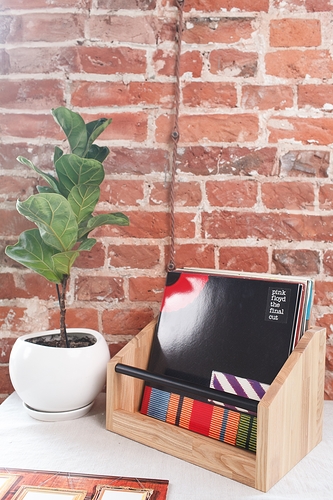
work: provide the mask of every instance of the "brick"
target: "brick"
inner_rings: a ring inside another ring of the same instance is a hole
[[[323,178],[328,177],[329,160],[330,156],[328,152],[319,150],[320,151],[300,150],[293,150],[283,155],[280,159],[280,175],[294,177],[306,176]]]
[[[265,58],[266,70],[266,74],[276,76],[281,78],[296,79],[304,78],[308,76],[314,78],[330,78],[333,70],[333,62],[330,53],[326,50],[313,50],[309,49],[303,51],[295,49],[288,50],[279,50],[266,54]]]
[[[83,301],[101,301],[110,303],[115,302],[120,302],[124,300],[123,278],[119,278],[102,276],[78,276],[75,280],[75,299]]]
[[[254,149],[238,147],[228,147],[190,146],[192,147],[179,148],[177,161],[178,165],[178,169],[182,172],[205,176],[217,174],[244,175],[263,175],[267,176],[272,175],[275,162],[276,152],[276,147]]]
[[[269,0],[187,0],[184,6],[185,12],[190,11],[193,9],[198,11],[213,12],[218,12],[222,9],[225,9],[229,11],[233,9],[238,9],[241,11],[258,12],[262,11],[264,12],[268,12]]]
[[[100,202],[107,202],[113,205],[120,206],[137,206],[142,204],[144,196],[144,188],[143,181],[139,180],[114,180],[109,181],[105,179],[101,187]]]
[[[10,273],[1,273],[0,278],[1,278],[0,283],[0,300],[16,298],[16,287],[14,281],[13,275]]]
[[[308,12],[329,12],[333,11],[333,7],[330,0],[305,0],[305,5]]]
[[[0,104],[1,108],[18,109],[48,110],[52,108],[65,105],[64,92],[64,83],[58,80],[50,79],[46,79],[42,80],[0,80]]]
[[[120,9],[135,10],[143,10],[143,11],[155,9],[156,5],[156,0],[101,0],[97,0],[97,8],[104,9],[111,9],[116,10]]]
[[[180,142],[184,143],[199,142],[204,140],[214,142],[236,142],[255,141],[258,137],[258,120],[257,116],[250,114],[237,114],[233,115],[227,114],[208,114],[206,115],[183,115],[179,117]],[[158,142],[167,142],[170,136],[173,125],[173,121],[170,116],[162,115],[156,120],[157,129],[156,132],[156,138]]]
[[[15,261],[8,257],[5,253],[5,249],[7,245],[12,245],[16,243],[17,242],[17,238],[1,238],[0,241],[0,269],[3,267],[8,267],[14,269],[24,269],[24,267]]]
[[[236,207],[249,208],[254,207],[257,201],[257,190],[258,192],[257,182],[253,181],[226,180],[222,181],[206,181],[206,193],[208,201],[211,207],[219,206],[222,207]]]
[[[24,297],[26,293],[27,298],[37,297],[42,300],[57,300],[57,295],[56,288],[55,284],[48,281],[43,277],[33,272],[29,272],[24,274],[21,279],[18,280],[18,284],[16,288],[17,297],[21,296]]]
[[[49,0],[1,0],[1,7],[4,9],[8,8],[13,9],[28,9],[30,10],[42,8],[59,7],[64,8],[77,7],[79,1],[75,0],[54,0],[51,6]],[[83,8],[90,8],[92,0],[80,0],[80,5]]]
[[[327,345],[326,348],[326,369],[332,371],[333,371],[333,346],[329,345]]]
[[[314,210],[315,195],[314,192],[314,184],[307,182],[284,182],[280,181],[277,183],[263,183],[261,187],[262,195],[262,202],[267,208],[275,210],[300,210],[304,209],[309,210]]]
[[[29,298],[37,297],[43,300],[56,299],[56,289],[54,284],[49,282],[43,277],[35,273],[27,273],[23,274],[13,273],[2,273],[0,276],[1,277],[0,292],[0,299],[6,299]]]
[[[8,176],[0,176],[0,201],[15,201],[18,199],[22,200],[26,199],[30,196],[37,193],[36,188],[38,182],[36,178],[27,178]]]
[[[50,170],[51,166],[53,165],[52,160],[54,148],[52,145],[45,144],[35,145],[27,143],[12,143],[0,144],[0,161],[2,169],[8,169],[17,174],[19,173],[31,175],[31,169],[23,165],[17,161],[17,157],[20,155],[27,157],[38,167],[43,170],[45,169]],[[34,182],[31,178],[30,182]]]
[[[155,212],[127,211],[126,214],[130,220],[130,226],[115,226],[109,225],[101,227],[96,230],[97,236],[107,237],[111,236],[120,237],[151,238],[165,238],[168,234],[168,215],[164,212]]]
[[[142,175],[165,172],[169,165],[169,155],[167,151],[157,148],[134,148],[134,149],[123,147],[112,147],[109,155],[104,163],[104,166],[106,174],[133,174]],[[1,158],[1,144],[0,146],[0,160]]]
[[[328,313],[317,317],[315,322],[316,326],[323,327],[321,328],[326,328],[326,334],[327,338],[331,338],[332,337],[333,329],[333,314]]]
[[[105,42],[121,42],[148,45],[154,45],[158,42],[173,41],[175,30],[175,23],[166,17],[158,16],[153,16],[148,14],[143,16],[122,16],[106,15],[104,14],[99,16],[93,15],[89,17],[89,27],[90,35],[93,40],[101,40]]]
[[[316,279],[315,284],[314,304],[316,305],[323,306],[329,306],[332,304],[333,290],[333,282],[331,281],[323,281]]]
[[[329,373],[331,372],[326,372],[325,375],[324,394],[324,399],[327,400],[332,400],[333,398],[333,374]]]
[[[136,238],[164,238],[170,234],[169,221],[169,215],[164,212],[141,212],[127,211],[126,214],[130,220],[130,225],[122,227],[109,225],[102,228],[97,229],[97,236],[135,237]],[[177,237],[182,237],[193,238],[195,233],[195,226],[194,221],[195,217],[195,213],[175,213],[176,229],[176,233]]]
[[[241,105],[246,109],[257,109],[261,110],[272,109],[283,109],[293,107],[293,91],[290,86],[280,85],[272,85],[268,86],[262,85],[242,85],[242,92]]]
[[[276,154],[276,148],[269,148],[252,149],[237,147],[232,147],[228,148],[224,148],[219,159],[219,174],[244,175],[250,176],[255,175],[260,175],[269,176],[273,175],[274,166]]]
[[[186,52],[181,54],[180,59],[180,65],[179,72],[181,76],[185,74],[191,74],[193,78],[199,78],[201,75],[203,67],[203,58],[201,52],[196,50],[187,50]],[[173,64],[173,70],[171,73],[172,77],[175,73],[175,69]],[[158,73],[163,74],[162,71]],[[166,64],[166,68],[168,67]]]
[[[104,118],[112,118],[112,124],[100,135],[99,139],[104,140],[130,140],[138,142],[142,142],[146,140],[148,123],[147,113],[138,111],[139,112],[133,112],[113,113],[109,115],[107,113],[103,113]],[[99,119],[101,115],[86,115],[82,114],[82,115],[86,121]]]
[[[277,274],[304,276],[311,276],[319,273],[320,267],[320,260],[319,253],[316,251],[300,249],[301,250],[292,250],[283,249],[279,250],[273,250],[272,259],[272,264],[273,272]]]
[[[12,347],[15,341],[15,339],[10,337],[11,338],[0,338],[0,360],[1,364],[7,363],[9,362],[9,358]]]
[[[333,111],[333,93],[332,86],[323,84],[321,85],[298,85],[298,103],[299,107],[303,107],[310,106],[316,108],[322,109],[325,111]]]
[[[83,308],[76,306],[76,309],[68,307],[66,309],[66,326],[69,328],[86,328],[95,330],[99,331],[98,313],[96,308],[91,308],[87,307]],[[53,311],[49,309],[49,329],[59,329],[60,321],[60,315],[59,310]]]
[[[238,247],[224,246],[219,249],[219,268],[225,270],[243,271],[248,272],[264,273],[268,272],[268,257],[267,248],[263,247]]]
[[[208,239],[213,238],[231,238],[235,239],[254,238],[263,238],[273,240],[288,240],[301,241],[306,240],[331,242],[333,239],[333,216],[321,216],[283,213],[283,217],[280,213],[255,213],[217,210],[210,213],[202,213],[202,236]]]
[[[253,52],[245,52],[235,49],[216,49],[211,52],[209,57],[210,69],[212,74],[229,77],[256,77],[258,61],[258,55]]]
[[[156,302],[160,303],[162,299],[165,283],[165,278],[139,277],[133,277],[129,279],[129,297],[132,302]]]
[[[184,42],[191,44],[227,43],[235,43],[241,40],[245,40],[250,38],[254,31],[251,18],[205,18],[199,17],[197,18],[190,18],[186,19],[185,29],[183,35]]]
[[[91,251],[82,251],[79,256],[75,261],[74,267],[78,268],[87,269],[97,269],[103,267],[105,262],[105,247],[101,242],[97,242]]]
[[[0,54],[0,58],[2,62],[0,69],[0,74],[14,74],[18,73],[33,74],[46,74],[59,71],[66,72],[80,72],[80,62],[77,47],[20,47],[18,48],[8,49]]]
[[[138,74],[144,74],[146,71],[146,51],[139,49],[133,49],[129,47],[88,47],[82,46],[77,49],[80,63],[80,72],[102,74],[123,74],[127,73]]]
[[[12,335],[13,331],[14,332],[20,331],[24,326],[24,322],[25,318],[26,308],[22,307],[14,306],[13,307],[9,306],[0,306],[0,321],[1,335],[4,335],[7,329],[8,333]]]
[[[281,10],[285,12],[297,12],[300,10],[299,8],[300,6],[302,12],[302,7],[304,7],[304,4],[305,0],[294,0],[287,2],[284,0],[273,0],[272,3],[274,8],[278,10]]]
[[[117,354],[128,342],[130,339],[126,341],[116,341],[110,344],[109,342],[109,349],[111,358]]]
[[[215,82],[189,82],[183,88],[183,104],[192,107],[202,106],[207,107],[228,107],[232,108],[237,106],[237,94],[235,85],[229,83]]]
[[[0,49],[0,73],[1,75],[5,75],[10,73],[11,62],[10,61],[10,57],[7,51],[3,49]]]
[[[111,267],[118,268],[143,269],[153,269],[160,265],[161,258],[160,257],[160,250],[158,246],[153,244],[141,245],[134,245],[123,244],[119,245],[109,245],[108,250],[108,258]]]
[[[218,173],[220,157],[223,151],[221,147],[200,146],[194,146],[178,148],[177,167],[180,172],[189,173],[196,175],[202,175],[206,176]]]
[[[194,146],[178,148],[177,163],[177,167],[180,172],[190,173],[194,175],[202,175],[206,176],[218,173],[220,157],[223,151],[221,147],[200,146]]]
[[[52,116],[50,114],[46,115],[42,114],[25,114],[21,113],[19,114],[1,113],[0,116],[1,130],[2,136],[9,136],[21,138],[34,138],[36,137],[43,138],[61,139],[62,135]]]
[[[323,263],[323,271],[325,275],[333,276],[333,250],[326,250],[325,252],[324,250]]]
[[[72,94],[71,101],[74,106],[85,107],[88,100],[91,107],[106,106],[158,106],[162,108],[169,108],[174,106],[174,84],[169,83],[149,82],[142,83],[138,82],[131,82],[127,84],[122,83],[102,82],[74,82],[72,85]]]
[[[3,43],[49,42],[47,43],[62,42],[64,39],[64,33],[67,33],[66,40],[76,40],[84,37],[84,16],[70,13],[61,14],[50,12],[46,14],[42,13],[38,13],[13,16],[11,21],[10,30]]]
[[[201,190],[199,182],[177,182],[175,185],[174,200],[176,206],[191,206],[196,207],[200,205],[202,198]],[[151,205],[155,205],[159,206],[164,205],[169,205],[170,189],[170,183],[158,183],[154,182],[154,183],[151,187],[149,198],[149,202]]]
[[[17,212],[16,210],[0,209],[0,234],[3,236],[18,236],[22,231],[33,228],[36,226],[30,222]]]
[[[320,209],[325,210],[332,210],[333,208],[333,184],[326,184],[319,187],[319,203]]]
[[[109,310],[105,310],[102,316],[103,332],[112,335],[135,335],[141,331],[144,327],[154,319],[155,315],[153,309],[147,307],[139,308],[138,308],[123,310],[124,309]]]
[[[1,16],[0,19],[0,43],[4,44],[9,36],[11,31],[11,27],[14,21],[15,17],[9,16]]]
[[[285,19],[281,19],[271,20],[270,25],[270,45],[273,47],[308,47],[321,45],[321,28],[320,21],[316,19],[292,19],[289,18]]]
[[[315,118],[283,117],[277,116],[271,118],[268,122],[267,126],[269,133],[269,141],[273,143],[284,140],[291,141],[298,141],[304,144],[309,144],[328,145],[332,142],[333,126],[333,119],[327,117]]]
[[[1,366],[0,364],[0,394],[8,394],[13,393],[14,389],[11,383],[9,375],[9,371],[8,366]]]
[[[214,268],[214,246],[210,244],[202,243],[196,243],[192,244],[176,244],[174,258],[179,268],[185,267],[210,268]],[[168,246],[166,249],[165,261],[168,262],[170,259],[170,249]]]
[[[173,50],[169,50],[157,49],[152,58],[154,70],[157,75],[166,76],[174,76],[176,71],[175,64],[177,59]],[[201,75],[203,64],[202,54],[197,50],[187,50],[185,53],[183,52],[180,57],[180,66],[179,71],[180,75],[184,75],[184,73],[191,74],[193,78],[199,78]]]

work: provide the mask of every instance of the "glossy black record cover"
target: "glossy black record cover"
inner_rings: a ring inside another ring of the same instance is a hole
[[[209,387],[212,371],[217,371],[255,380],[267,384],[271,383],[285,362],[292,348],[302,287],[300,283],[199,273],[177,271],[168,273],[160,314],[152,345],[148,370],[157,374],[170,376],[186,382]]]

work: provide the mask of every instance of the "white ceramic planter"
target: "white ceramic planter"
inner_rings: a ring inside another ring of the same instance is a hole
[[[84,334],[93,336],[96,340],[95,344],[87,347],[73,348],[62,348],[39,346],[25,340],[30,338],[55,334],[60,331],[56,330],[23,335],[16,340],[12,349],[9,362],[10,377],[14,388],[21,399],[28,412],[32,417],[42,420],[63,420],[76,418],[88,412],[96,397],[101,391],[105,383],[107,364],[110,358],[108,346],[103,336],[98,332],[88,329],[76,329],[68,328],[68,335],[79,335]]]

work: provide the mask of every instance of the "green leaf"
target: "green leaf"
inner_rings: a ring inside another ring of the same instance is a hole
[[[29,160],[21,156],[18,156],[17,159],[19,162],[29,167],[35,171],[50,185],[54,192],[59,193],[59,187],[57,179],[51,175],[45,173],[37,167]]]
[[[46,244],[60,251],[65,251],[70,250],[77,241],[78,231],[78,225],[74,214],[69,203],[62,195],[50,193],[41,193],[39,194],[30,196],[26,201],[21,202],[17,201],[17,210],[29,220],[35,223],[38,227],[42,238]]]
[[[52,114],[57,122],[63,130],[68,140],[72,153],[76,154],[82,157],[87,149],[88,136],[87,132],[86,125],[83,119],[79,114],[72,111],[64,107],[60,107],[52,110]]]
[[[87,238],[83,240],[78,249],[80,251],[89,251],[92,249],[96,242],[96,239],[92,238]]]
[[[51,187],[45,186],[38,186],[36,187],[38,192],[41,193],[54,193],[54,191]]]
[[[100,189],[98,186],[86,185],[80,185],[78,186],[74,186],[70,192],[68,197],[68,201],[70,204],[73,211],[76,216],[78,224],[79,224],[90,215],[91,215],[99,199],[100,193]]]
[[[14,245],[7,246],[5,253],[11,258],[19,263],[43,276],[48,280],[55,283],[60,283],[63,277],[55,268],[52,258],[56,254],[56,250],[45,244],[41,237],[38,229],[33,229],[23,232],[20,236],[18,242]]]
[[[103,163],[106,158],[109,154],[109,148],[105,146],[106,147],[103,147],[93,144],[85,156],[87,158],[95,159],[101,163]]]
[[[127,226],[129,225],[129,221],[128,217],[121,213],[114,213],[112,214],[101,214],[96,216],[89,219],[86,226],[79,228],[79,239],[80,239],[94,229],[101,226],[109,224],[112,225]]]
[[[90,148],[92,144],[96,139],[109,125],[112,121],[112,119],[111,119],[102,118],[97,120],[90,122],[86,124],[87,134],[88,137],[86,153],[87,153]]]
[[[55,254],[52,258],[54,263],[54,266],[58,273],[62,273],[64,275],[70,275],[71,268],[74,263],[74,262],[79,255],[80,253],[79,251],[75,250],[76,251],[71,251],[63,252]]]
[[[104,178],[104,169],[101,163],[93,159],[85,159],[73,154],[64,155],[59,159],[55,165],[60,184],[61,193],[67,197],[74,186],[83,184],[100,185]]]
[[[63,151],[57,146],[55,146],[53,161],[54,163],[55,164],[58,159],[63,155]]]

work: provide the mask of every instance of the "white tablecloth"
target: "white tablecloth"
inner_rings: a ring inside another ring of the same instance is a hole
[[[105,475],[163,479],[169,479],[168,500],[230,500],[247,499],[320,500],[333,499],[333,402],[325,402],[323,441],[268,492],[263,493],[232,480],[193,465],[105,430],[105,395],[100,395],[89,414],[79,419],[63,422],[43,422],[35,420],[27,415],[18,396],[14,392],[0,407],[0,467],[17,468]]]

